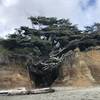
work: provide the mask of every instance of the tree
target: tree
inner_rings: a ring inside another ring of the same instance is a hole
[[[99,23],[95,23],[95,24],[91,26],[87,26],[85,30],[82,33],[77,27],[77,25],[73,25],[69,20],[70,19],[58,19],[54,17],[40,17],[42,16],[36,17],[31,17],[33,16],[29,17],[33,27],[31,28],[24,26],[19,27],[21,28],[17,28],[13,34],[9,34],[7,39],[0,39],[0,46],[9,51],[10,51],[10,57],[14,58],[18,60],[20,58],[22,59],[23,57],[29,61],[24,60],[24,64],[25,62],[29,63],[27,65],[28,67],[32,72],[36,79],[36,81],[41,82],[46,86],[50,86],[52,83],[57,77],[59,73],[59,68],[63,60],[61,60],[68,51],[73,50],[78,47],[82,51],[83,51],[92,46],[100,45],[100,25]],[[40,80],[38,76],[42,76]]]
[[[94,23],[94,24],[90,26],[86,26],[85,28],[85,32],[90,34],[93,33],[100,33],[100,23]]]

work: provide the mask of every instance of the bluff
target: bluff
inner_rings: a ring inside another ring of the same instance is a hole
[[[70,51],[64,55],[63,63],[61,63],[60,67],[59,65],[59,69],[57,75],[52,82],[49,76],[47,77],[49,78],[44,78],[45,80],[43,81],[47,81],[47,80],[51,82],[50,85],[53,86],[79,86],[77,87],[84,86],[90,86],[99,85],[100,83],[100,51],[100,47],[96,47],[94,48],[89,48],[91,49],[83,52],[82,52],[77,48],[72,51]],[[33,87],[35,88],[36,81],[34,79],[32,80],[31,81],[29,75],[28,70],[22,67],[17,64],[16,65],[12,64],[8,64],[10,65],[0,65],[0,88],[10,88],[21,87],[25,87],[29,88]],[[44,82],[40,80],[40,83],[38,87],[41,87],[43,84]],[[54,77],[56,75],[54,75],[55,73],[53,73]],[[38,79],[37,77],[36,79]],[[41,83],[42,85],[40,85]]]

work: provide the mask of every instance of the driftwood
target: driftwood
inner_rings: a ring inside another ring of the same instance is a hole
[[[32,90],[20,89],[6,90],[0,91],[0,95],[3,95],[6,96],[4,95],[8,96],[21,95],[25,95],[38,94],[51,93],[55,92],[55,90],[50,88],[44,88],[40,89],[34,89]]]

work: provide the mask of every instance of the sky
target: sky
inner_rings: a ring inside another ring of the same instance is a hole
[[[100,0],[0,0],[0,37],[3,37],[7,35],[8,34],[13,33],[15,28],[19,28],[21,26],[27,26],[31,27],[31,23],[27,18],[30,16],[43,16],[54,17],[61,18],[70,19],[70,20],[73,24],[77,24],[80,29],[83,29],[85,25],[86,26],[91,25],[95,22],[100,22]]]

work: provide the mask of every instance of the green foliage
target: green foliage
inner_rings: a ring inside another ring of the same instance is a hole
[[[94,24],[90,26],[87,26],[85,27],[85,31],[83,32],[91,34],[92,33],[96,33],[100,34],[100,23],[94,23]]]
[[[33,16],[29,17],[29,18],[31,21],[33,25],[51,25],[49,26],[56,24],[57,24],[57,19],[54,17],[49,18],[40,16],[36,17],[31,17]]]
[[[60,48],[62,48],[67,45],[69,41],[72,37],[70,36],[75,35],[82,33],[78,29],[76,25],[72,25],[72,23],[70,23],[69,19],[58,19],[54,17],[41,17],[43,16],[33,17],[29,17],[29,18],[32,23],[33,28],[31,28],[24,26],[19,27],[21,28],[16,29],[15,33],[13,34],[8,35],[8,37],[7,39],[3,39],[0,43],[4,48],[15,53],[22,54],[27,54],[27,55],[31,53],[35,56],[39,56],[37,57],[44,56],[49,56],[49,54],[53,49],[54,47],[55,49],[58,42],[60,45],[59,49]]]
[[[10,52],[6,49],[0,46],[0,55],[7,54]]]
[[[5,54],[10,52],[10,54],[16,54],[21,55],[21,54],[26,56],[32,54],[32,57],[43,58],[48,58],[52,52],[56,53],[64,49],[65,51],[63,52],[66,52],[70,50],[72,50],[77,47],[78,47],[82,50],[84,50],[89,47],[92,46],[100,45],[100,41],[99,43],[100,37],[100,24],[98,23],[96,23],[93,25],[85,27],[86,28],[84,31],[80,31],[77,27],[77,26],[72,24],[69,20],[70,19],[58,19],[54,17],[41,17],[43,16],[33,17],[32,16],[28,18],[30,20],[32,24],[32,28],[26,27],[27,26],[22,26],[19,28],[15,29],[15,31],[13,34],[9,34],[7,39],[0,39],[0,52]]]

